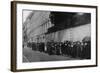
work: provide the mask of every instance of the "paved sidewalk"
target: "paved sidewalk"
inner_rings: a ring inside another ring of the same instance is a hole
[[[63,56],[59,55],[60,56],[56,55],[49,55],[43,52],[35,51],[31,50],[31,48],[24,48],[23,53],[23,62],[34,62],[47,61],[54,61],[67,60],[75,60],[75,58],[72,58],[67,56]]]

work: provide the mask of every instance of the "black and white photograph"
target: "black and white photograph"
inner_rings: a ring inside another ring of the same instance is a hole
[[[11,8],[12,7],[11,13],[12,11],[11,24],[11,28],[12,32],[11,37],[11,46],[12,44],[11,51],[11,70],[15,72],[18,71],[25,71],[44,70],[58,69],[75,68],[89,67],[93,67],[97,66],[97,6],[79,5],[65,4],[49,3],[29,2],[24,2],[14,1],[13,0]]]
[[[51,61],[72,60],[78,60],[91,59],[91,13],[73,12],[65,12],[45,11],[29,10],[25,9],[27,10],[23,10],[23,62],[34,62]]]

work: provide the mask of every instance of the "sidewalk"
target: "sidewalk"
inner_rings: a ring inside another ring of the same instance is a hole
[[[35,51],[31,50],[31,48],[24,48],[23,52],[23,56],[24,58],[23,62],[34,62],[47,61],[55,61],[68,60],[75,60],[75,58],[73,58],[66,56],[67,57],[63,56],[59,55],[60,56],[56,55],[49,55],[43,52]]]

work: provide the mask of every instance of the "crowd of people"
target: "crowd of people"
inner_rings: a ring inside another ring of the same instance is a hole
[[[39,43],[31,42],[32,43],[28,42],[27,46],[31,48],[33,49],[31,50],[43,52],[48,54],[51,55],[56,55],[69,56],[75,58],[86,59],[90,59],[91,57],[91,42],[89,41],[84,41],[80,42],[80,41],[73,42],[69,41],[62,42],[58,42],[50,41],[52,42],[42,43],[44,42]]]

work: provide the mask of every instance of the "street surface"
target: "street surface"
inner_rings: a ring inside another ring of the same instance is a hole
[[[49,55],[46,53],[37,51],[33,51],[31,48],[27,48],[27,47],[23,49],[23,62],[34,62],[47,61],[57,61],[70,60],[77,60],[77,59],[69,57],[70,56],[66,56],[56,55]]]

